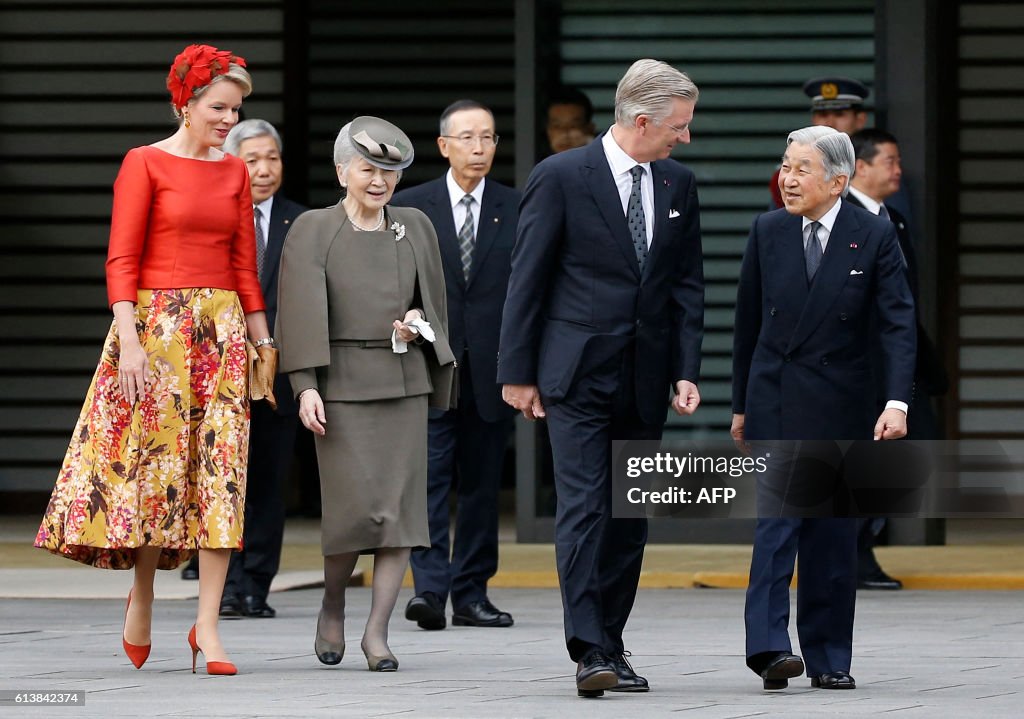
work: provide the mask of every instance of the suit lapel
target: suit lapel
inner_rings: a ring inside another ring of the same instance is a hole
[[[853,212],[844,200],[829,238],[825,253],[808,293],[806,302],[788,349],[794,350],[814,331],[824,318],[849,279],[850,273],[860,254],[862,229]]]
[[[446,179],[443,177],[435,181],[435,188],[429,199],[428,216],[432,222],[438,235],[438,239],[442,261],[447,270],[446,278],[455,278],[460,287],[465,287],[460,253],[457,234]]]
[[[657,256],[669,239],[665,234],[670,206],[670,202],[673,191],[665,173],[658,162],[651,162],[654,203],[653,232],[650,250],[645,266],[644,275],[648,275],[655,264]]]
[[[639,279],[640,273],[635,251],[617,188],[604,153],[601,136],[587,146],[585,160],[581,170],[584,181],[594,197],[596,205],[622,254]]]
[[[271,216],[269,222],[269,235],[265,254],[261,285],[264,293],[270,292],[271,278],[275,277],[282,252],[284,241],[290,226],[290,221],[284,217],[285,211],[284,203],[275,198],[271,211]]]
[[[474,252],[467,285],[472,284],[495,240],[501,225],[501,211],[502,203],[495,198],[491,183],[485,183],[481,206]]]

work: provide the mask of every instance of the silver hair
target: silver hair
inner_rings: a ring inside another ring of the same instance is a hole
[[[811,146],[821,154],[827,181],[841,175],[846,176],[847,180],[842,192],[843,198],[847,195],[849,187],[855,168],[855,153],[851,139],[847,134],[826,126],[811,126],[792,131],[787,138],[787,146],[795,142],[801,144]]]
[[[223,151],[237,156],[242,143],[247,140],[267,136],[271,137],[276,144],[279,153],[283,152],[283,145],[279,134],[272,124],[262,119],[247,119],[236,124],[229,133],[222,147]]]
[[[698,89],[688,76],[664,62],[651,59],[643,59],[635,61],[619,82],[615,93],[615,120],[618,125],[631,126],[638,115],[648,115],[659,122],[670,116],[674,97],[696,102],[699,94]]]
[[[337,136],[334,144],[333,157],[335,166],[341,166],[341,175],[346,174],[350,164],[356,157],[360,156],[356,150],[351,140],[350,133],[352,122],[349,122],[342,127]],[[397,181],[401,181],[402,173],[400,169],[397,173]]]

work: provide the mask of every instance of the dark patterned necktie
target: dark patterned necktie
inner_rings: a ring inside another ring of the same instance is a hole
[[[641,188],[641,179],[645,171],[642,166],[638,165],[629,170],[632,177],[632,185],[627,208],[627,221],[633,242],[641,274],[642,274],[648,254],[646,224],[642,201]]]
[[[256,246],[256,260],[259,280],[262,281],[266,248],[266,244],[265,237],[262,225],[262,213],[258,207],[254,205],[255,236]]]
[[[464,278],[468,280],[472,262],[472,256],[475,242],[474,231],[474,220],[472,210],[474,199],[472,195],[467,194],[462,198],[461,202],[465,207],[466,214],[465,219],[458,234],[461,260],[463,270]]]
[[[821,262],[823,255],[820,242],[818,235],[818,229],[822,224],[816,221],[810,224],[810,231],[805,251],[805,266],[808,284],[812,281],[815,274]]]

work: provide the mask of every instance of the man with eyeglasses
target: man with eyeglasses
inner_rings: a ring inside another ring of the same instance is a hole
[[[568,654],[577,663],[576,684],[579,697],[598,697],[605,691],[646,692],[649,683],[632,669],[622,636],[636,595],[647,534],[646,519],[612,518],[612,441],[617,440],[660,440],[670,404],[676,414],[691,415],[699,405],[698,381],[703,330],[704,289],[698,200],[694,173],[669,157],[675,146],[690,142],[689,126],[699,94],[690,78],[663,62],[647,59],[634,62],[615,90],[615,124],[588,145],[547,157],[533,169],[525,189],[502,327],[498,374],[505,400],[528,419],[546,418],[551,441],[557,499],[555,542]]]
[[[491,604],[486,585],[498,568],[498,496],[504,456],[515,412],[503,402],[496,380],[496,362],[501,320],[518,217],[519,193],[486,177],[492,166],[498,140],[493,113],[479,102],[463,99],[450,104],[441,115],[438,148],[451,166],[444,176],[396,194],[391,204],[418,208],[430,218],[437,232],[446,282],[450,341],[458,362],[460,381],[458,408],[446,412],[430,410],[428,430],[428,505],[431,546],[410,556],[416,593],[406,607],[406,617],[428,631],[446,628],[445,606],[450,593],[454,625],[481,627],[510,627],[514,618]],[[456,494],[454,538],[450,540],[449,497],[454,486]]]

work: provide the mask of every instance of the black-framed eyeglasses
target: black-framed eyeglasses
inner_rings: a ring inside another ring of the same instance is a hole
[[[499,135],[470,135],[469,134],[456,136],[446,135],[442,135],[442,137],[454,140],[466,147],[471,147],[479,141],[484,148],[488,148],[496,146],[499,140]]]

